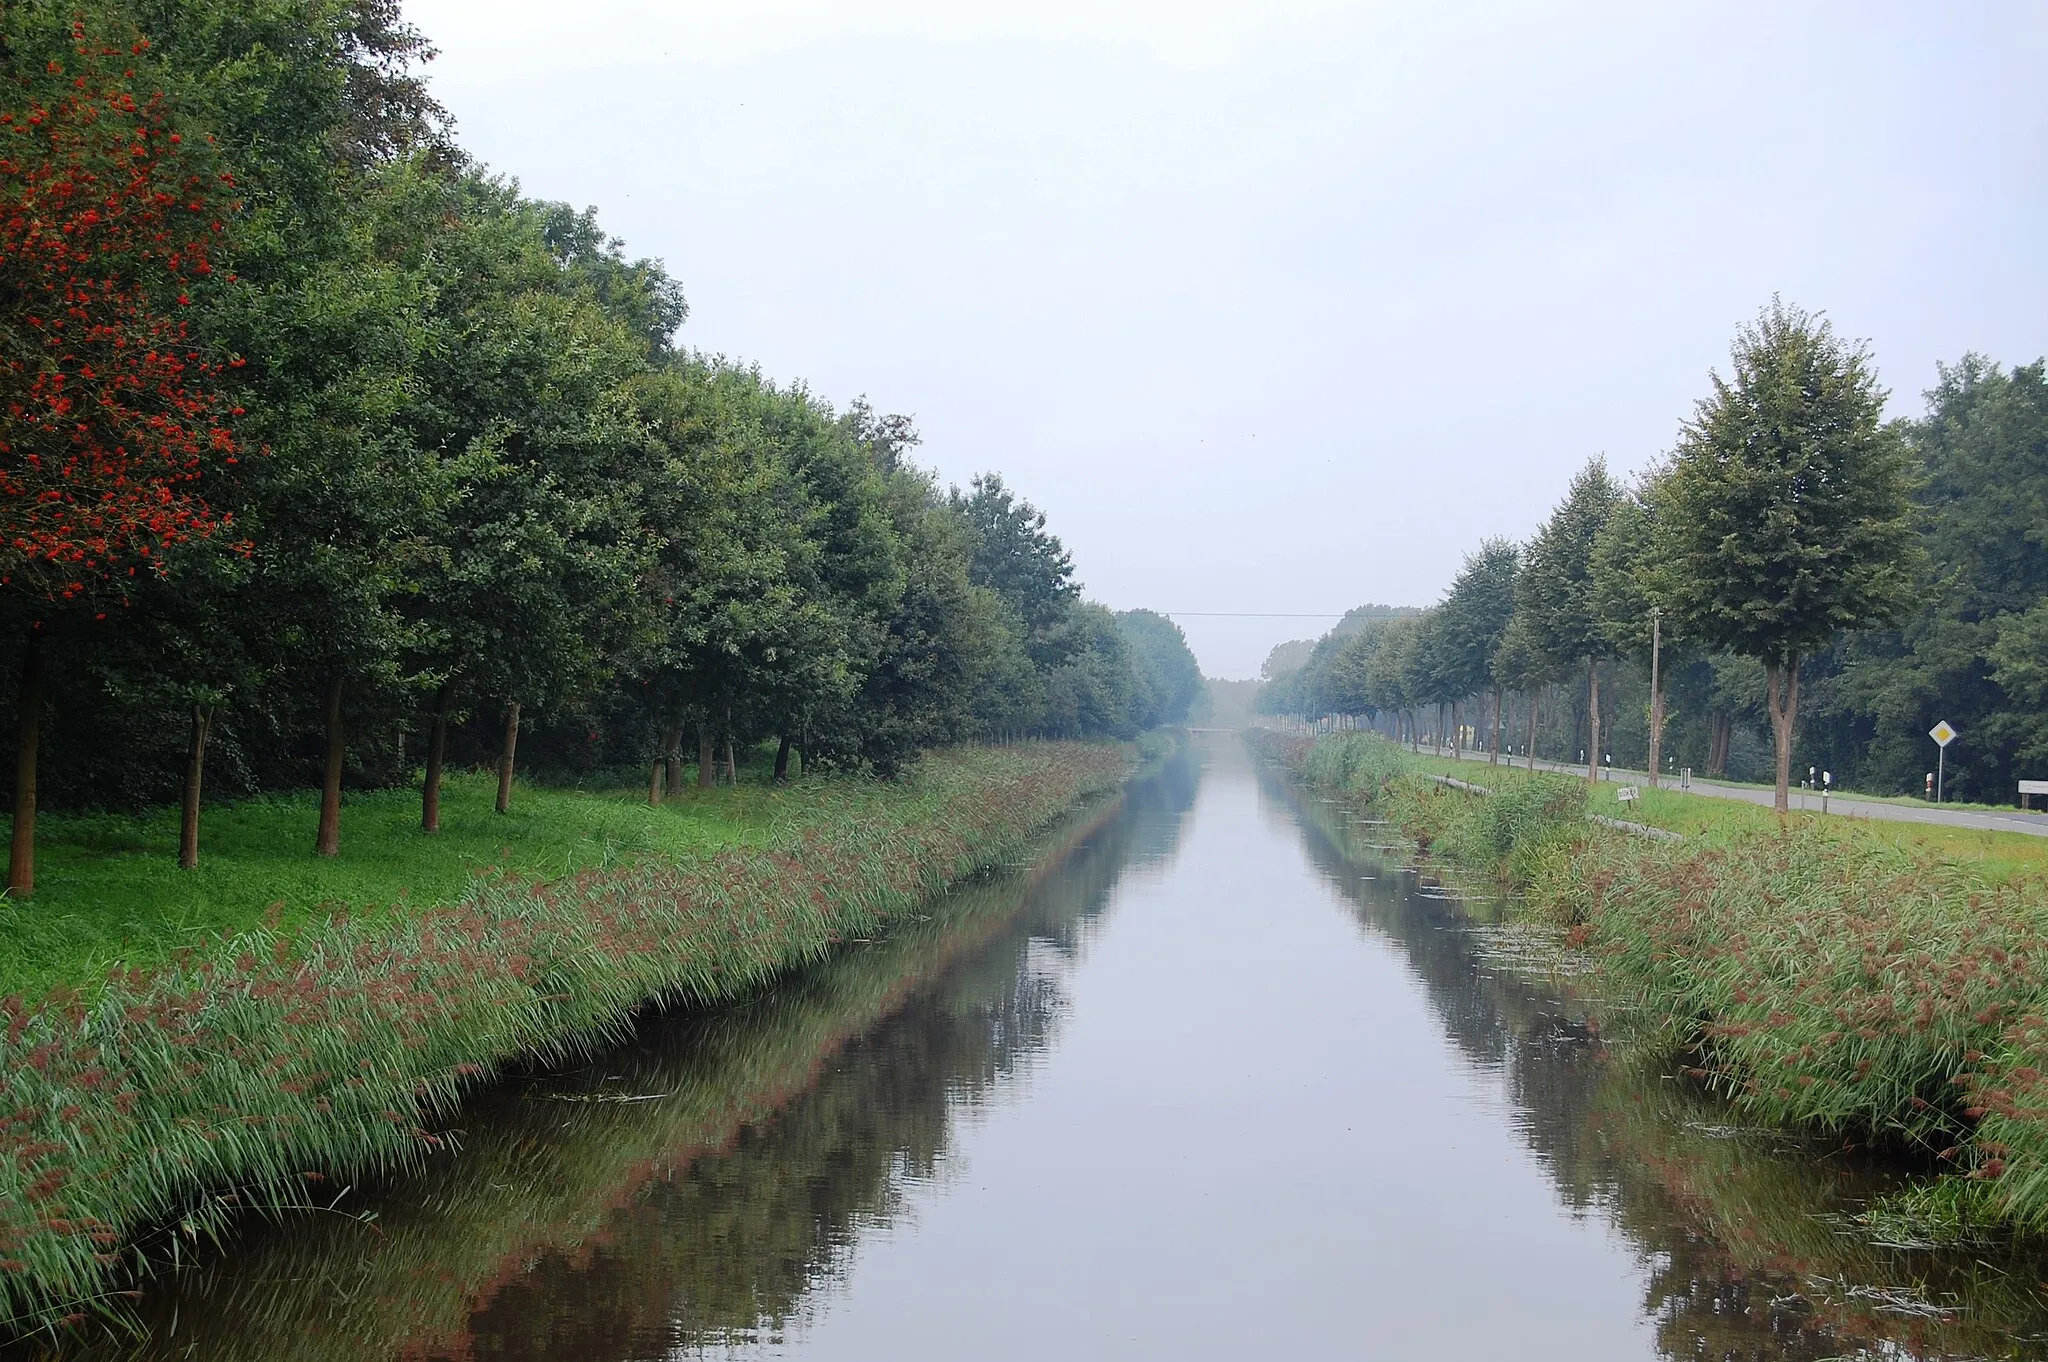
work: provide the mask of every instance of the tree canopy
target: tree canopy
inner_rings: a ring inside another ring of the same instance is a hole
[[[658,799],[680,779],[691,747],[700,783],[731,775],[737,752],[772,743],[778,776],[802,762],[895,773],[933,743],[1028,736],[1124,736],[1185,717],[1201,683],[1177,630],[1164,618],[1091,606],[1045,514],[991,473],[951,490],[914,464],[915,422],[677,345],[689,308],[679,281],[608,234],[596,209],[534,200],[463,152],[423,79],[427,43],[388,0],[150,0],[0,9],[0,505],[0,658],[16,664],[15,893],[31,890],[34,801],[123,808],[183,795],[188,835],[180,859],[195,861],[202,773],[230,795],[319,785],[318,851],[337,850],[344,788],[420,782],[423,828],[437,827],[439,774],[447,764],[497,763],[506,800],[517,760],[576,775],[639,768]]]
[[[2013,802],[2016,779],[2048,776],[2048,364],[2040,360],[2008,368],[1976,353],[1939,367],[1920,419],[1890,422],[1868,348],[1841,339],[1826,319],[1774,301],[1737,335],[1729,374],[1714,375],[1675,447],[1625,490],[1594,460],[1519,553],[1512,614],[1477,681],[1461,616],[1475,554],[1451,591],[1410,628],[1336,631],[1275,649],[1255,704],[1265,713],[1353,717],[1413,735],[1417,711],[1450,693],[1493,702],[1495,720],[1518,708],[1523,750],[1613,752],[1620,761],[1654,762],[1668,722],[1671,764],[1789,784],[1791,765],[1828,769],[1837,786],[1916,794],[1934,761],[1927,729],[1944,718],[1962,733],[1946,752],[1951,790],[1970,799]],[[1578,697],[1558,689],[1569,671],[1592,672]],[[1597,667],[1600,658],[1628,658],[1630,667]],[[1651,687],[1652,634],[1660,662]]]
[[[1843,342],[1827,320],[1775,300],[1735,338],[1729,378],[1715,373],[1668,466],[1655,481],[1663,591],[1685,629],[1709,645],[1759,660],[1766,668],[1777,753],[1777,807],[1785,811],[1800,660],[1850,628],[1889,623],[1906,605],[1916,551],[1910,512],[1909,452],[1900,432],[1883,420],[1886,393],[1878,384],[1865,346]]]

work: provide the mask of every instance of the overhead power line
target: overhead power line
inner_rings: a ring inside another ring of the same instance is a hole
[[[1175,611],[1170,610],[1158,612],[1171,617],[1209,617],[1295,619],[1342,619],[1344,612],[1241,612]]]

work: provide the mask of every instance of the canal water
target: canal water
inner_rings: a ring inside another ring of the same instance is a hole
[[[1886,1170],[1733,1127],[1727,1113],[1601,1041],[1586,981],[1529,967],[1544,956],[1485,904],[1436,885],[1355,812],[1293,789],[1218,735],[1175,760],[1035,861],[954,894],[923,916],[748,1005],[707,1017],[655,1019],[597,1062],[515,1077],[475,1100],[455,1123],[459,1149],[382,1189],[322,1188],[326,1208],[247,1220],[229,1244],[195,1246],[190,1265],[150,1283],[139,1310],[149,1340],[109,1355],[167,1359],[631,1359],[1462,1358],[1569,1359],[2037,1356],[2048,1328],[2039,1263],[1875,1244],[1851,1220]]]

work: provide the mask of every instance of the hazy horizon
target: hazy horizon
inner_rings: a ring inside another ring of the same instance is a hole
[[[416,0],[406,10],[443,52],[429,73],[467,148],[535,196],[594,206],[632,253],[662,257],[689,291],[685,345],[746,359],[841,406],[857,396],[918,419],[922,461],[953,482],[990,469],[1048,512],[1095,599],[1175,614],[1210,676],[1251,677],[1273,643],[1310,636],[1362,601],[1428,605],[1484,535],[1527,536],[1591,453],[1633,473],[1662,453],[1738,327],[1776,292],[1870,341],[1898,414],[1914,414],[1940,363],[1974,349],[2010,365],[2048,351],[2048,274],[2038,249],[2048,132],[2048,12],[2034,6],[1548,7],[1130,3],[970,9],[925,0],[580,6]],[[1244,617],[1323,612],[1330,620]]]

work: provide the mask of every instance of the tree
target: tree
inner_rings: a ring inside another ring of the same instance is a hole
[[[1437,644],[1449,689],[1460,697],[1473,695],[1493,685],[1495,717],[1492,760],[1499,762],[1501,684],[1492,676],[1491,663],[1513,615],[1521,552],[1511,541],[1497,538],[1485,540],[1467,559],[1438,609]]]
[[[1060,629],[1064,637],[1058,640],[1062,661],[1046,671],[1046,710],[1038,728],[1046,737],[1070,739],[1099,735],[1130,739],[1142,730],[1142,713],[1148,698],[1143,692],[1143,684],[1132,665],[1130,647],[1112,612],[1094,602],[1076,602]]]
[[[1046,531],[1046,515],[1027,501],[1016,499],[998,475],[986,474],[975,477],[968,494],[953,493],[954,504],[972,529],[975,541],[972,574],[974,582],[996,592],[1014,611],[1026,630],[1027,648],[1039,667],[1054,665],[1063,659],[1062,641],[1074,637],[1060,629],[1080,595],[1071,557],[1058,538]]]
[[[446,493],[423,524],[431,545],[403,601],[421,636],[411,667],[435,692],[421,814],[425,831],[438,829],[439,781],[451,707],[466,700],[491,702],[504,721],[499,751],[499,813],[508,809],[521,723],[570,705],[610,679],[634,626],[653,551],[635,481],[645,465],[645,437],[623,388],[646,367],[650,344],[648,310],[630,288],[587,288],[582,273],[619,264],[602,236],[565,249],[547,231],[562,213],[520,201],[499,181],[402,166],[378,177],[384,192],[375,199],[389,234],[409,245],[403,262],[423,280],[422,344],[402,421],[420,450],[435,451]],[[644,261],[633,276],[660,294]],[[589,214],[572,220],[594,233]]]
[[[1184,723],[1204,689],[1200,669],[1181,628],[1168,617],[1146,609],[1119,612],[1117,619],[1144,687],[1145,703],[1140,725],[1145,728]]]
[[[1923,474],[1915,495],[1925,559],[1918,575],[1914,607],[1896,628],[1846,634],[1823,664],[1836,674],[1811,704],[1799,738],[1834,768],[1869,788],[1919,789],[1930,724],[1946,718],[1966,737],[1947,754],[1949,786],[1965,798],[1988,801],[2012,799],[2015,779],[2035,776],[2048,741],[2048,712],[2005,683],[2000,657],[2016,621],[2048,596],[2048,454],[2048,368],[2039,361],[2006,369],[1978,354],[1939,366],[1937,383],[1926,393],[1927,413],[1907,430]]]
[[[1595,543],[1593,558],[1593,595],[1602,633],[1619,653],[1645,660],[1651,674],[1647,767],[1651,784],[1658,784],[1666,711],[1666,682],[1677,636],[1665,606],[1667,596],[1655,550],[1654,496],[1631,495],[1621,498]]]
[[[863,439],[885,473],[888,502],[903,551],[904,588],[883,621],[882,635],[853,710],[862,755],[877,772],[892,772],[921,747],[975,735],[976,705],[1003,665],[1028,666],[1017,635],[1005,625],[999,598],[970,580],[971,534],[965,522],[951,510],[933,479],[894,458],[899,442]]]
[[[1423,629],[1422,616],[1414,615],[1391,620],[1384,628],[1380,643],[1367,667],[1367,683],[1374,702],[1381,711],[1396,716],[1396,739],[1404,716],[1407,722],[1409,739],[1416,739],[1412,710],[1420,698],[1412,687],[1416,669],[1415,662]]]
[[[1539,645],[1527,615],[1518,610],[1512,616],[1489,663],[1490,674],[1497,688],[1519,692],[1525,696],[1528,708],[1525,758],[1533,769],[1538,728],[1538,697],[1543,688],[1556,679],[1557,661]]]
[[[1900,431],[1882,419],[1887,393],[1878,385],[1866,344],[1843,342],[1826,319],[1774,299],[1734,340],[1729,378],[1711,374],[1711,390],[1684,427],[1667,475],[1657,481],[1658,550],[1675,613],[1688,634],[1763,663],[1767,681],[1767,705],[1776,748],[1776,809],[1786,812],[1801,658],[1828,644],[1842,630],[1895,619],[1908,597],[1917,556],[1911,519],[1909,451]]]
[[[2021,730],[2014,757],[2033,764],[2048,763],[2048,726],[2037,717],[2048,711],[2048,599],[2025,612],[2001,616],[1996,641],[1990,652],[1994,679],[2008,697],[2031,710],[2037,721],[2029,730]]]
[[[1612,653],[1612,644],[1601,627],[1593,570],[1594,547],[1622,495],[1601,458],[1595,457],[1573,479],[1566,497],[1528,546],[1517,586],[1517,608],[1525,620],[1531,644],[1555,665],[1583,658],[1588,676],[1588,781],[1597,779],[1600,752],[1599,661]]]
[[[186,311],[214,271],[212,256],[233,186],[174,125],[167,103],[134,69],[149,45],[139,35],[114,45],[80,21],[38,70],[20,61],[0,117],[0,584],[30,617],[18,696],[17,766],[8,891],[20,897],[33,892],[44,623],[67,603],[125,604],[124,580],[159,569],[170,547],[227,530],[232,520],[209,505],[196,486],[205,471],[236,460],[238,448],[217,383],[224,366],[197,338]]]

